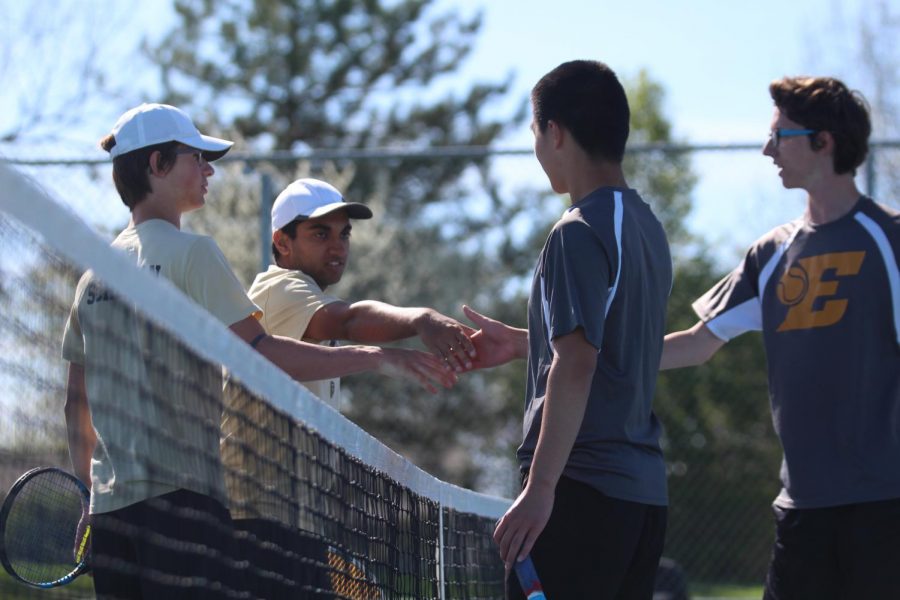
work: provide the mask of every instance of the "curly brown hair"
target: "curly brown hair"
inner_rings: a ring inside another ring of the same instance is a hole
[[[835,148],[833,159],[835,174],[855,174],[857,169],[864,161],[868,152],[868,140],[871,133],[871,125],[868,105],[864,97],[857,91],[849,89],[842,81],[829,77],[816,77],[801,76],[783,78],[772,82],[769,87],[770,94],[777,108],[790,119],[807,128],[817,132],[828,131],[835,140]],[[815,148],[815,140],[811,138],[810,142]]]

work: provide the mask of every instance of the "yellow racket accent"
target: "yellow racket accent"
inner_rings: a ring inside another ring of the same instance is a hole
[[[82,562],[86,549],[88,540],[90,539],[91,526],[87,525],[83,536],[82,537],[78,550],[76,554],[76,560],[78,563]]]

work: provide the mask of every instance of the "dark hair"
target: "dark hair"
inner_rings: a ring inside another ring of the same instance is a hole
[[[768,90],[777,108],[791,120],[811,130],[830,132],[835,141],[835,149],[833,158],[834,170],[836,174],[855,173],[857,168],[865,159],[868,152],[868,140],[871,133],[871,125],[868,106],[863,96],[857,91],[851,91],[842,81],[829,77],[785,77],[771,83]]]
[[[156,151],[160,152],[158,166],[161,170],[165,171],[171,168],[177,159],[175,151],[179,145],[175,140],[141,148],[118,156],[113,159],[113,180],[116,188],[124,204],[131,210],[151,192],[149,176],[149,162],[151,154]],[[100,140],[99,144],[102,149],[108,152],[117,144],[113,133]]]
[[[280,231],[292,240],[296,238],[297,232],[297,228],[301,222],[307,220],[303,218],[296,218],[277,231]],[[276,264],[278,264],[278,260],[281,256],[274,242],[272,244],[272,251]]]
[[[613,71],[605,64],[598,61],[577,60],[561,64],[541,78],[532,90],[531,96],[535,122],[542,132],[546,130],[548,121],[553,120],[570,132],[578,143],[590,156],[618,163],[622,162],[629,133],[630,110],[624,89]]]

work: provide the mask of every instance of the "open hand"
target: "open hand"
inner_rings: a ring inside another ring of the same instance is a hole
[[[476,355],[476,349],[470,338],[474,334],[474,330],[436,311],[430,310],[417,322],[418,334],[424,344],[431,352],[445,360],[450,367],[459,372],[471,369]]]
[[[554,491],[552,487],[532,486],[530,481],[511,507],[498,522],[493,537],[499,548],[501,558],[504,562],[507,570],[512,569],[515,563],[524,559],[530,552],[537,538],[546,526],[552,512],[554,501]]]
[[[480,329],[470,337],[477,353],[472,368],[488,368],[504,364],[514,359],[527,357],[527,331],[509,326],[501,322],[482,315],[464,304],[463,309],[466,316]]]
[[[417,383],[432,393],[437,393],[436,384],[448,389],[453,387],[457,379],[455,373],[443,360],[432,354],[423,351],[395,348],[380,348],[381,360],[376,372],[392,377],[406,379]]]

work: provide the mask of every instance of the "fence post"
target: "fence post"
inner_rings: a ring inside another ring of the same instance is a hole
[[[262,173],[261,180],[260,205],[259,221],[260,229],[260,272],[266,272],[270,263],[270,248],[272,235],[270,214],[273,201],[273,185],[271,175],[267,173]]]
[[[875,198],[875,188],[877,175],[875,166],[876,160],[877,145],[872,145],[869,150],[869,153],[866,162],[866,187],[865,191],[867,196],[871,198]]]

